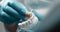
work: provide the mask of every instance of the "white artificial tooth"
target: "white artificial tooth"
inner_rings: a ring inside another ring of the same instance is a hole
[[[23,24],[19,23],[18,26],[19,24],[19,26]]]
[[[26,26],[26,22],[22,22],[21,25],[22,23],[22,28],[25,28]]]
[[[31,23],[30,19],[28,22],[29,26]]]
[[[21,27],[22,25],[22,23],[17,24]]]
[[[28,26],[28,21],[26,21],[25,25]]]

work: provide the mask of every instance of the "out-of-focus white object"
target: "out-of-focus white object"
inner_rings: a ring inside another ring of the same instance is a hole
[[[55,1],[53,0],[24,0],[24,5],[29,8],[29,10],[35,9],[40,15],[45,16],[46,16],[49,11],[49,9],[51,6],[51,4]]]
[[[1,21],[0,24],[0,32],[6,32],[4,25]]]

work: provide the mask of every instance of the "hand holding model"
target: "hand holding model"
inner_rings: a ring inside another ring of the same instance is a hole
[[[18,2],[19,1],[7,0],[3,0],[0,4],[2,5],[0,5],[2,9],[0,14],[1,16],[1,20],[5,25],[8,30],[10,30],[10,32],[15,32],[16,31],[18,22],[21,20],[25,21],[26,17],[29,18],[31,16],[27,13],[28,11],[25,6]]]

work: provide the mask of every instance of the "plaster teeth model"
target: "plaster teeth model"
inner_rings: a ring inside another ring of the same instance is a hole
[[[35,26],[38,22],[38,18],[32,13],[32,15],[27,21],[23,21],[23,22],[18,24],[19,27],[17,28],[20,29],[25,30],[30,29]]]

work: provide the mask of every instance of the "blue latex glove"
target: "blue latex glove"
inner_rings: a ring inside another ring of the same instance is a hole
[[[4,2],[1,6],[2,6],[2,12],[0,13],[1,17],[1,21],[5,23],[7,25],[15,23],[19,23],[18,22],[20,19],[25,20],[25,15],[28,10],[25,8],[25,6],[20,3],[16,1],[12,1],[14,0],[10,1],[7,0],[5,1]]]

